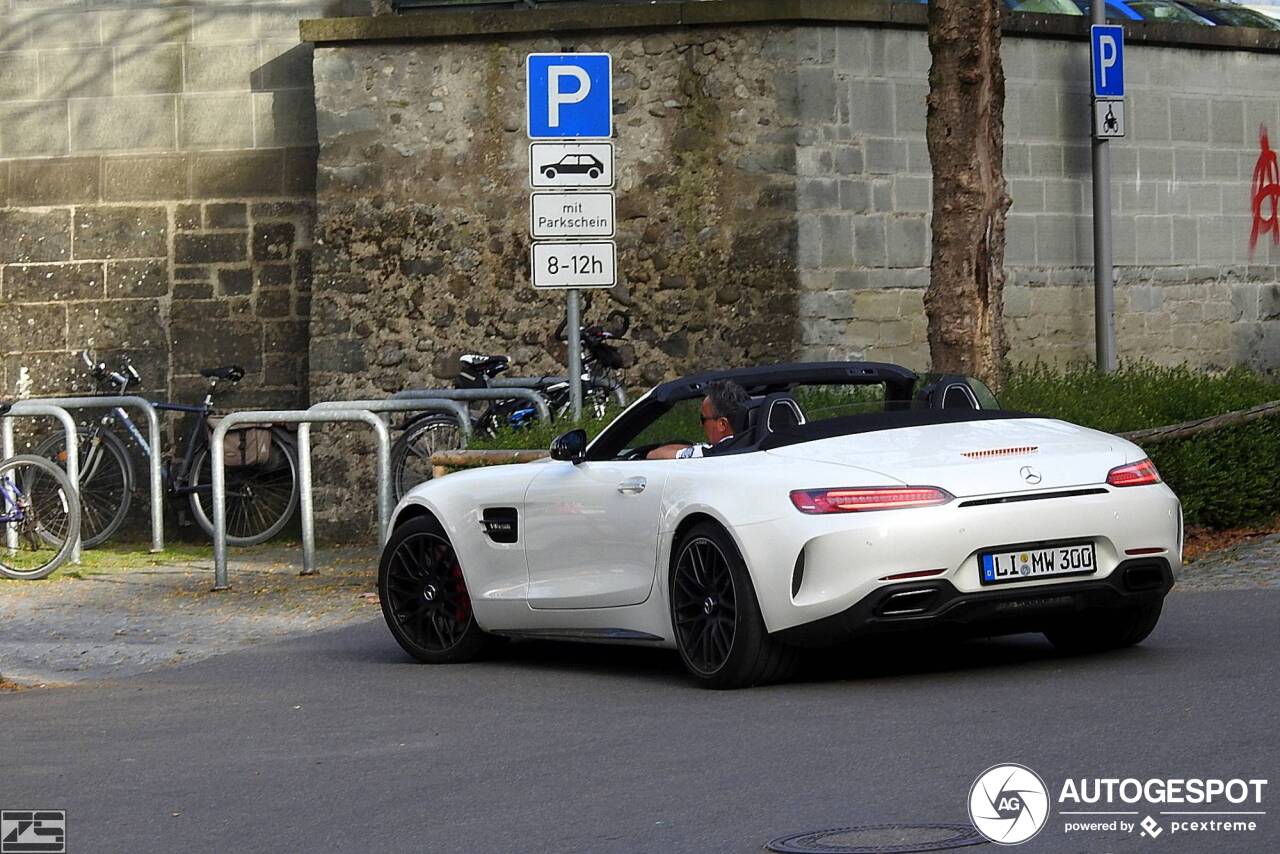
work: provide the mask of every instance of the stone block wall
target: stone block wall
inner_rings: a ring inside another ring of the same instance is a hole
[[[738,365],[793,357],[796,309],[794,92],[778,90],[778,69],[790,64],[794,41],[784,28],[706,29],[539,39],[530,37],[448,44],[355,45],[317,48],[314,69],[320,138],[315,302],[311,330],[311,385],[319,399],[448,382],[461,351],[509,352],[521,375],[563,371],[563,347],[551,338],[563,315],[563,294],[535,292],[529,282],[528,145],[524,123],[524,56],[538,50],[609,51],[614,57],[619,287],[595,294],[587,318],[602,318],[609,308],[622,307],[633,313],[631,382],[646,386],[693,365]]]
[[[1280,55],[1130,44],[1127,59],[1129,137],[1112,143],[1117,338],[1120,356],[1219,368],[1240,362],[1263,370],[1280,369],[1279,248],[1268,239],[1251,246],[1253,177],[1262,129],[1279,129],[1273,81]],[[884,359],[924,369],[929,358],[922,298],[929,276],[931,177],[925,130],[930,51],[920,30],[843,26],[801,29],[797,74],[804,122],[797,151],[801,337],[809,357]],[[1007,81],[1005,172],[1013,202],[1008,222],[1006,317],[1013,361],[1083,362],[1093,357],[1093,246],[1087,49],[1077,42],[1022,37],[1007,34],[1003,57]]]
[[[507,352],[520,376],[564,372],[564,348],[552,335],[565,313],[562,292],[535,293],[529,281],[528,140],[524,132],[524,55],[545,50],[609,51],[614,58],[619,287],[594,294],[584,317],[600,321],[612,307],[630,311],[634,320],[625,350],[631,384],[650,385],[694,365],[738,365],[791,359],[795,354],[794,122],[782,117],[794,95],[777,89],[776,66],[788,63],[793,41],[775,28],[729,30],[709,28],[580,38],[516,38],[448,45],[353,46],[317,49],[314,67],[321,146],[317,183],[318,213],[309,378],[315,399],[352,398],[410,387],[448,385],[462,352]],[[320,533],[349,538],[357,509],[340,499],[355,486],[373,494],[366,439],[316,445],[328,485],[316,499]]]
[[[139,365],[149,394],[187,398],[204,392],[196,371],[215,363],[237,362],[249,371],[239,390],[223,399],[225,405],[296,404],[305,400],[315,148],[310,46],[298,43],[299,19],[360,10],[349,2],[176,3],[82,0],[53,4],[0,0],[0,398],[15,393],[24,368],[35,393],[67,392],[77,387],[75,351],[92,346],[108,359],[127,351]]]

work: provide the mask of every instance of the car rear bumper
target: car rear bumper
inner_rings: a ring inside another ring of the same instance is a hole
[[[969,636],[986,636],[1042,630],[1054,622],[1091,610],[1125,608],[1152,604],[1163,599],[1175,582],[1169,561],[1161,557],[1145,557],[1122,561],[1107,577],[1033,586],[1006,585],[973,592],[960,592],[947,578],[882,586],[842,612],[774,633],[780,641],[805,646],[826,646],[869,635],[909,631],[937,630]]]

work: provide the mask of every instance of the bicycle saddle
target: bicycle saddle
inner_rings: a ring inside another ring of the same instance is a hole
[[[229,381],[234,383],[240,381],[245,375],[243,368],[236,366],[225,366],[202,369],[200,375],[210,379],[217,379]]]
[[[506,370],[510,364],[509,356],[501,355],[467,354],[460,357],[460,362],[477,375],[491,377]]]

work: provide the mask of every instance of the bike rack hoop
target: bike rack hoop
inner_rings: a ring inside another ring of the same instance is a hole
[[[524,388],[488,389],[416,389],[400,391],[391,396],[392,400],[434,399],[465,401],[508,400],[515,398],[527,400],[533,405],[544,422],[551,422],[551,411],[545,397],[530,389]]]
[[[149,453],[148,461],[150,490],[152,542],[151,553],[164,551],[164,510],[163,505],[162,456],[159,419],[155,407],[143,397],[131,395],[93,395],[64,397],[34,398],[29,401],[70,409],[98,409],[137,408],[143,412],[147,420]]]
[[[438,412],[451,415],[457,423],[463,434],[464,445],[472,433],[469,413],[466,406],[457,400],[434,398],[376,399],[326,401],[312,405],[308,411],[330,411],[336,409],[357,409],[383,414],[398,412]]]
[[[308,538],[314,551],[314,522],[311,489],[311,450],[309,425],[317,423],[363,423],[373,428],[377,442],[378,504],[380,543],[384,539],[390,518],[389,493],[390,447],[389,430],[381,418],[366,409],[334,409],[321,411],[301,410],[266,410],[235,412],[226,416],[220,421],[211,438],[215,579],[214,592],[229,589],[227,564],[225,438],[231,427],[247,424],[300,424],[298,443],[300,505],[302,520],[305,557]]]
[[[0,460],[7,460],[15,455],[12,417],[52,417],[59,421],[64,431],[68,455],[66,471],[78,501],[80,497],[79,478],[78,434],[75,421],[64,407],[30,400],[16,401],[4,416],[0,418]],[[72,548],[71,559],[73,564],[81,563],[81,543],[78,535]],[[16,537],[16,532],[9,528],[7,537]],[[6,542],[6,546],[15,548],[16,542]]]
[[[380,400],[331,401],[314,404],[307,412],[328,412],[344,410],[361,410],[382,414],[397,412],[444,412],[452,415],[463,431],[463,446],[472,432],[467,408],[459,401],[439,399],[424,399]],[[313,518],[311,509],[307,508],[303,514],[303,575],[317,574],[314,533],[307,528],[309,518]],[[389,508],[394,504],[389,462],[386,477],[379,476],[379,500]],[[299,428],[299,457],[303,457],[303,446],[305,437],[307,455],[310,451],[310,426],[305,424]],[[389,534],[389,514],[388,519],[383,521],[380,532],[380,543],[384,543]],[[300,500],[312,501],[308,482],[308,488],[301,491]],[[310,467],[308,463],[307,477],[310,481]]]
[[[528,388],[535,389],[546,383],[567,383],[570,379],[566,376],[545,376],[537,378],[503,377],[496,377],[488,381],[490,388],[510,389],[521,388]],[[598,379],[584,380],[584,385],[591,387],[608,391],[619,406],[625,408],[628,404],[628,399],[625,391],[622,386],[604,382]]]

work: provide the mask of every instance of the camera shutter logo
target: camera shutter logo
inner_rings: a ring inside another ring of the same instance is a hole
[[[1,810],[0,815],[0,854],[61,854],[66,851],[66,815],[64,810]]]
[[[975,781],[970,791],[968,805],[970,818],[975,828],[989,841],[1004,845],[1016,845],[1028,841],[1038,833],[1046,823],[1049,815],[1049,794],[1043,780],[1033,771],[1024,766],[1015,764],[1000,764],[987,769]]]

